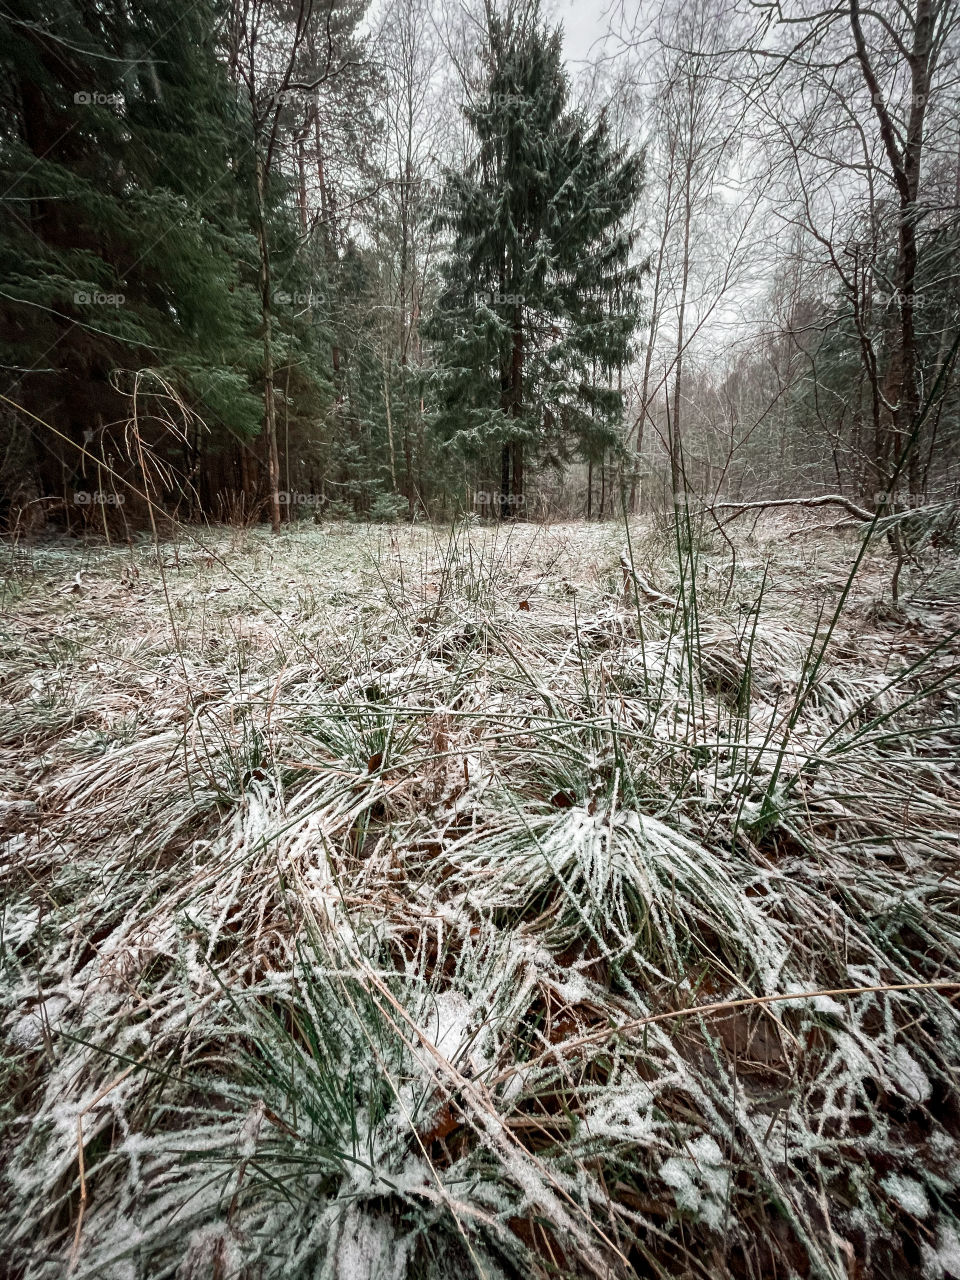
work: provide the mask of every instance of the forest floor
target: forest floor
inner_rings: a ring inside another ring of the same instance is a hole
[[[666,526],[634,525],[628,544],[622,524],[446,528],[349,526],[200,532],[160,546],[50,541],[4,549],[0,630],[0,946],[0,1277],[380,1279],[544,1276],[931,1278],[960,1275],[960,665],[960,563],[945,551],[906,571],[898,611],[889,604],[890,559],[882,541],[862,557],[857,533],[809,533],[773,517],[675,545]]]

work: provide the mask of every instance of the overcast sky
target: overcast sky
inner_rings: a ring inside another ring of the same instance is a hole
[[[602,38],[607,29],[610,0],[554,0],[545,7],[556,21],[562,22],[564,29],[564,47],[565,59],[574,73],[578,70],[577,64],[597,55],[599,48],[591,50],[597,40]]]

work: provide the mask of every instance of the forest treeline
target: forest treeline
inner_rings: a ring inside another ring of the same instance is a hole
[[[7,529],[143,525],[151,508],[185,518],[283,521],[314,514],[392,519],[416,515],[600,515],[669,502],[672,494],[735,503],[839,493],[870,512],[927,504],[956,494],[960,419],[955,371],[960,339],[960,105],[957,80],[957,5],[950,0],[834,6],[694,0],[622,11],[602,57],[570,69],[559,24],[534,0],[451,6],[425,0],[203,0],[187,6],[172,1],[10,0],[0,8],[0,275],[0,517]]]

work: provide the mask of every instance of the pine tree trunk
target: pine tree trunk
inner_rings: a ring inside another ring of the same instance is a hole
[[[304,139],[302,135],[297,138],[298,201],[298,210],[301,234],[306,235],[308,223],[307,204],[306,168]]]
[[[254,490],[254,482],[250,469],[251,456],[246,443],[241,443],[239,453],[240,480],[242,499],[242,508],[244,519],[248,510],[252,505]]]
[[[403,445],[405,476],[404,495],[407,499],[409,512],[412,518],[415,508],[415,490],[413,474],[413,461],[411,435],[407,415],[403,415]],[[419,419],[422,435],[422,423],[425,410],[422,398],[419,403]]]
[[[321,216],[325,231],[324,241],[328,270],[332,271],[336,264],[334,213],[328,193],[319,116],[319,99],[314,114],[316,162],[321,208]],[[335,334],[332,346],[332,365],[334,376],[340,373],[340,350]]]
[[[256,164],[257,226],[260,257],[260,279],[263,326],[264,373],[264,427],[266,460],[268,474],[270,514],[272,531],[276,534],[280,532],[281,514],[279,495],[279,464],[277,444],[273,354],[272,345],[272,315],[270,261],[265,211],[265,182],[261,160],[258,155]]]
[[[519,518],[524,504],[524,448],[523,441],[517,440],[511,444],[511,454],[512,474],[511,478],[513,502],[512,507],[512,514],[514,518]]]
[[[514,419],[520,419],[523,391],[523,345],[522,312],[518,305],[514,314],[513,340],[512,345],[510,379],[510,416]],[[523,500],[523,442],[514,438],[509,444],[509,461],[512,471],[510,478],[509,498],[513,500],[508,502],[509,512],[514,518],[518,517]]]

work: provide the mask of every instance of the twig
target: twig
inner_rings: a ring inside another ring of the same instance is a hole
[[[545,1060],[603,1040],[609,1036],[632,1032],[644,1026],[671,1019],[720,1012],[744,1007],[785,1001],[860,994],[923,990],[951,990],[960,992],[960,982],[935,981],[933,982],[867,986],[837,989],[824,989],[805,992],[785,993],[723,1001],[650,1015],[600,1030],[550,1048],[536,1057],[499,1074],[489,1083],[497,1084],[511,1077],[521,1070],[525,1071]]]
[[[99,1103],[105,1096],[121,1083],[139,1064],[142,1060],[132,1063],[117,1077],[100,1091],[77,1115],[77,1137],[80,1190],[79,1213],[69,1260],[67,1275],[71,1274],[75,1266],[78,1254],[87,1197],[87,1191],[83,1145],[83,1135],[82,1122],[83,1116]]]
[[[815,533],[830,532],[855,528],[859,527],[861,522],[858,520],[845,519],[825,524],[807,525],[787,532],[786,537],[791,539],[797,537],[808,536]]]

